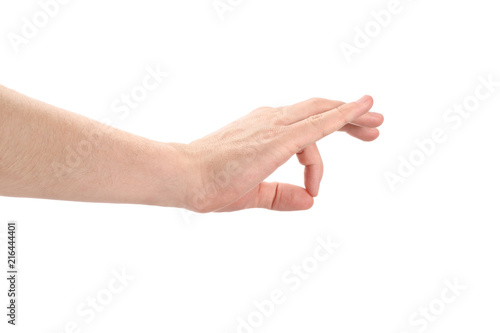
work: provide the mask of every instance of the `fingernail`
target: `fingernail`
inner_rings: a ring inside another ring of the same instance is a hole
[[[365,102],[369,101],[370,97],[369,95],[364,95],[363,97],[356,101],[356,103],[360,104],[364,104]]]

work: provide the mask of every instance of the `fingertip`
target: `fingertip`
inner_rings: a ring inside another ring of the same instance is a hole
[[[350,122],[356,119],[365,114],[367,114],[372,107],[373,103],[373,100],[371,96],[367,95],[366,95],[355,101],[357,102],[349,103],[352,108],[352,117],[353,118],[348,121]]]
[[[378,129],[374,128],[372,129],[370,129],[370,134],[363,138],[363,141],[369,142],[373,141],[379,137],[380,133],[380,131]]]
[[[306,190],[311,197],[313,197],[313,198],[318,196],[319,192],[319,185],[318,187],[311,189],[313,188],[306,188]]]
[[[363,105],[368,104],[372,105],[374,101],[373,102],[373,98],[369,95],[364,95],[364,96],[357,100],[356,102],[357,104],[361,104]]]
[[[314,198],[303,188],[300,190],[296,191],[293,196],[293,197],[283,201],[282,203],[273,209],[283,211],[296,211],[307,210],[311,208],[314,204]]]
[[[379,113],[373,112],[373,114],[377,117],[380,124],[379,126],[383,123],[385,119],[383,115]]]
[[[323,172],[323,170],[319,171],[315,175],[313,172],[314,170],[309,166],[308,168],[307,166],[304,174],[305,184],[305,189],[308,194],[313,197],[316,197],[318,194],[322,176]]]
[[[295,194],[289,203],[290,203],[290,208],[292,208],[292,210],[306,210],[310,209],[313,205],[314,203],[314,199],[312,195],[304,188],[297,188],[297,191],[293,194]]]
[[[367,127],[371,127],[373,128],[378,127],[382,125],[384,121],[384,118],[382,114],[374,112],[369,112],[368,115],[369,113],[372,118],[372,121],[369,123]]]
[[[314,197],[312,196],[308,196],[303,202],[303,208],[300,209],[305,210],[311,209],[314,204]]]
[[[306,172],[311,170],[306,170],[305,175],[305,189],[308,194],[312,197],[317,197],[319,193],[319,190],[321,182],[323,172],[321,169],[321,173],[315,177],[314,178],[312,174],[311,176],[311,172]]]

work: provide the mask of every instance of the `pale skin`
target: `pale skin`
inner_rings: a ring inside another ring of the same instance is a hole
[[[213,133],[188,144],[157,142],[110,127],[80,115],[55,107],[0,86],[0,196],[9,196],[92,202],[141,204],[183,208],[198,212],[232,211],[250,208],[261,208],[284,211],[310,209],[318,193],[323,173],[323,164],[316,142],[338,130],[364,141],[372,141],[380,135],[377,127],[383,123],[383,115],[370,111],[374,100],[368,95],[355,102],[349,103],[325,99],[315,98],[288,106],[259,108]],[[304,168],[304,187],[282,183],[271,183],[263,181],[295,154]]]

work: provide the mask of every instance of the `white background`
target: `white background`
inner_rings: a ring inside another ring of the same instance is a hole
[[[497,4],[491,0],[457,1],[401,0],[401,11],[348,63],[340,48],[342,42],[352,44],[358,29],[374,20],[370,13],[388,8],[389,1],[310,0],[306,1],[243,0],[221,19],[210,0],[172,1],[122,1],[73,0],[61,6],[57,14],[16,52],[7,34],[21,34],[24,16],[29,19],[42,8],[36,0],[0,1],[0,83],[30,96],[98,120],[111,117],[116,127],[156,140],[190,142],[261,106],[285,106],[314,96],[349,101],[370,93],[375,99],[374,110],[386,116],[379,140],[370,143],[360,142],[340,132],[318,143],[326,166],[319,197],[310,211],[286,213],[255,210],[223,214],[198,215],[172,208],[0,198],[1,233],[10,219],[19,223],[19,325],[13,329],[6,324],[6,280],[1,278],[1,332],[64,332],[67,324],[75,320],[81,332],[237,332],[239,315],[246,319],[255,309],[254,302],[268,299],[272,289],[289,290],[281,275],[313,254],[317,238],[331,236],[342,245],[294,292],[253,332],[418,332],[419,327],[408,322],[417,309],[438,303],[447,278],[468,287],[421,332],[492,332],[500,330],[500,276],[498,138],[500,87],[455,129],[442,118],[447,109],[473,95],[482,75],[500,82],[498,34],[500,27]],[[429,138],[434,129],[443,128],[448,138],[392,192],[383,174],[397,171],[400,155],[407,159],[417,148],[415,141]],[[112,102],[141,82],[148,66],[170,72],[169,77],[122,120],[112,109]],[[89,323],[76,313],[79,305],[102,291],[122,267],[135,278]],[[302,185],[302,169],[294,158],[270,178]],[[1,240],[1,270],[5,272],[5,238]]]

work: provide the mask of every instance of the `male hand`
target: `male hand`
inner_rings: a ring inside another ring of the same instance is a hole
[[[240,119],[205,137],[189,144],[185,148],[194,166],[193,181],[186,197],[191,198],[187,207],[197,212],[230,211],[252,208],[263,208],[283,211],[309,209],[314,203],[313,197],[317,196],[323,173],[323,164],[316,142],[336,131],[342,131],[364,141],[371,141],[377,138],[379,134],[377,127],[383,123],[383,115],[369,111],[373,104],[371,96],[365,96],[356,102],[351,103],[315,98],[290,106],[274,108],[270,107],[259,108]],[[297,156],[300,163],[305,166],[304,180],[305,188],[285,183],[269,183],[263,181],[293,155]]]

